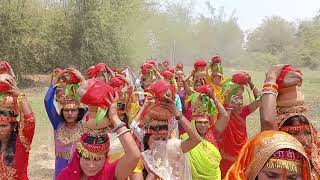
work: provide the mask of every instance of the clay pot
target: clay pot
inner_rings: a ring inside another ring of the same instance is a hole
[[[279,94],[277,98],[277,106],[287,107],[289,106],[293,106],[297,105],[304,104],[304,96],[302,92],[300,87],[298,86],[291,86],[293,87],[283,88],[278,90],[279,92]]]

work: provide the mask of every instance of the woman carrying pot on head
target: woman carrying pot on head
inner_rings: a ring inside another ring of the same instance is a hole
[[[18,88],[14,79],[10,75],[6,74],[0,74],[0,91],[1,95],[0,110],[0,179],[7,180],[5,179],[28,180],[28,167],[29,153],[34,133],[35,125],[35,120],[34,115],[26,97]],[[18,115],[21,118],[18,121]]]
[[[319,144],[316,130],[312,124],[307,108],[304,101],[304,96],[301,90],[301,86],[303,81],[302,72],[298,69],[290,65],[275,65],[267,73],[262,93],[260,113],[261,113],[261,127],[262,131],[267,130],[277,130],[286,132],[290,134],[298,140],[303,145],[312,166],[312,173],[313,179],[320,179],[320,165]]]
[[[55,171],[54,176],[56,179],[62,169],[66,167],[69,163],[71,159],[77,143],[82,133],[82,126],[81,121],[83,117],[87,110],[81,105],[78,97],[76,91],[79,86],[79,84],[85,80],[79,71],[72,69],[67,69],[63,71],[58,69],[53,72],[53,79],[50,85],[44,100],[45,105],[47,114],[52,125],[54,130],[55,154],[56,157],[55,162]]]

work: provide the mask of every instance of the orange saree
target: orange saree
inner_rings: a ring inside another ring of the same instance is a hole
[[[285,149],[289,149],[290,151],[294,151],[301,156],[301,161],[299,166],[298,166],[302,176],[302,180],[308,180],[312,177],[310,173],[311,167],[309,161],[302,145],[295,138],[288,134],[283,132],[277,131],[265,131],[260,133],[247,142],[243,147],[236,162],[232,165],[225,178],[225,180],[255,180],[261,170],[265,165],[269,163],[270,157],[274,156],[274,154],[280,150]],[[283,169],[288,168],[282,162],[280,158],[276,168]]]

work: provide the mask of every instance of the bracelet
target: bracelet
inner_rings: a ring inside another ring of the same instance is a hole
[[[126,130],[122,132],[117,135],[118,138],[122,135],[126,133],[132,131],[130,129],[126,129]]]
[[[114,132],[114,133],[119,129],[127,125],[123,122],[122,122],[118,124],[113,128],[112,132]]]
[[[278,92],[276,89],[272,88],[263,88],[262,92],[267,92],[271,91],[275,93],[279,93]]]
[[[17,98],[17,101],[20,102],[22,101],[22,98],[26,96],[25,94],[21,93],[20,94]]]
[[[267,87],[269,88],[264,88],[263,87],[262,92],[268,91],[271,91],[275,93],[278,93],[278,91],[272,87]]]
[[[265,91],[261,93],[261,95],[268,94],[272,94],[276,96],[277,98],[278,95],[279,94],[272,91]]]

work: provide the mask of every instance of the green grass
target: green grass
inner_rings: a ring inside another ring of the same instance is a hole
[[[44,87],[40,88],[35,88],[23,90],[27,94],[34,112],[36,116],[36,127],[35,134],[32,147],[29,164],[29,171],[30,179],[35,180],[48,180],[52,179],[52,175],[54,167],[54,151],[53,132],[52,127],[49,121],[44,107],[43,100],[46,91]],[[319,108],[319,98],[320,80],[319,71],[304,70],[304,78],[303,91],[305,95],[306,99],[306,103],[312,105],[311,111],[314,116],[313,123],[316,123],[315,119],[316,120],[319,114],[318,110]],[[247,122],[247,126],[249,137],[260,131],[259,115],[258,111],[248,117]],[[249,73],[251,74],[253,82],[255,83],[257,87],[262,87],[265,75],[265,72],[261,71],[254,71],[250,70]],[[225,74],[228,78],[232,73],[233,69],[225,69]],[[319,124],[315,125],[319,128]]]

